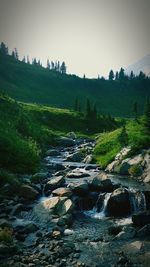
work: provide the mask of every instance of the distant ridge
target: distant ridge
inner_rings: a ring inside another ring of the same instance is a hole
[[[138,75],[140,71],[144,72],[147,76],[150,76],[150,54],[147,55],[141,59],[139,60],[135,63],[129,66],[128,67],[125,71],[127,74],[130,74],[131,71],[133,71],[135,75]]]

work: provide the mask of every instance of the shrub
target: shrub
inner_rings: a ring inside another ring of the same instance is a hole
[[[12,243],[13,241],[13,233],[12,229],[11,229],[7,227],[3,228],[5,229],[0,229],[0,239],[1,243],[2,241],[6,243]]]
[[[134,164],[136,165],[131,166],[128,171],[130,175],[134,176],[138,176],[141,175],[142,171],[142,169],[140,165],[138,164]]]

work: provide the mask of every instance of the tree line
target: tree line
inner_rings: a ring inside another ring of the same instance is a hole
[[[66,65],[64,61],[62,63],[59,61],[51,61],[48,59],[47,58],[47,62],[46,66],[48,70],[51,70],[59,72],[66,75],[67,69]],[[15,48],[10,54],[9,51],[8,46],[3,42],[1,42],[0,47],[0,53],[2,56],[6,56],[8,55],[12,56],[15,60],[20,60],[19,58],[19,54],[17,48]],[[25,63],[34,65],[43,67],[42,66],[42,62],[40,60],[35,57],[30,61],[29,56],[25,57],[24,55],[21,61]]]

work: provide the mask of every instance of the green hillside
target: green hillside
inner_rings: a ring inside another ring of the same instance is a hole
[[[128,79],[122,80],[112,81],[101,79],[92,79],[80,78],[74,75],[62,74],[52,70],[49,70],[40,66],[32,65],[22,62],[13,58],[12,56],[6,55],[5,56],[0,53],[0,91],[4,91],[10,96],[17,100],[31,103],[38,103],[61,108],[73,108],[77,96],[81,105],[81,110],[85,109],[86,98],[89,98],[94,105],[96,103],[98,111],[102,114],[109,114],[116,116],[132,117],[133,113],[132,111],[134,102],[137,101],[139,114],[142,114],[146,96],[150,95],[150,79],[146,78],[142,79],[136,78],[132,80]]]
[[[38,168],[41,154],[50,145],[55,146],[57,142],[57,136],[64,135],[71,131],[75,131],[79,135],[92,134],[95,132],[100,132],[115,129],[118,124],[113,118],[105,118],[99,117],[95,120],[94,127],[92,126],[91,121],[86,119],[85,114],[65,109],[52,108],[50,107],[34,104],[28,104],[16,101],[4,95],[0,95],[0,164],[0,168],[2,167],[14,172],[28,173],[34,171]],[[86,131],[88,126],[88,132]]]

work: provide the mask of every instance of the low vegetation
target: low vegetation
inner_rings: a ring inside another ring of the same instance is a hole
[[[93,128],[92,119],[87,119],[83,113],[68,110],[48,107],[40,105],[20,103],[12,99],[5,95],[0,95],[0,148],[1,146],[0,155],[0,168],[3,168],[15,173],[33,173],[39,168],[40,158],[44,150],[50,145],[56,146],[58,136],[64,135],[71,131],[75,131],[79,134],[86,135],[92,134],[96,131],[100,131],[113,129],[117,127],[117,124],[115,120],[111,118],[97,117]]]
[[[141,150],[139,149],[148,148],[150,145],[150,136],[144,123],[144,118],[142,118],[137,121],[133,120],[128,120],[126,126],[115,130],[115,131],[103,133],[104,134],[100,134],[97,140],[97,144],[94,150],[94,158],[96,162],[97,162],[104,168],[112,161],[113,161],[117,153],[125,146],[131,146],[131,151],[129,156],[131,156],[139,152]],[[131,172],[135,172],[138,170],[131,170]]]

